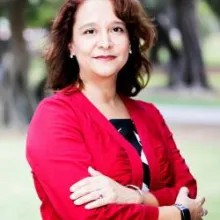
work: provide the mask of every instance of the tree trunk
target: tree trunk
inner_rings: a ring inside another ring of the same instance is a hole
[[[23,37],[23,31],[25,27],[25,21],[26,7],[29,0],[15,0],[11,1],[7,4],[8,14],[10,22],[12,35],[11,38],[11,50],[5,58],[6,62],[5,69],[5,73],[3,79],[2,95],[3,101],[3,122],[7,125],[11,125],[19,123],[27,123],[30,119],[32,115],[33,111],[33,100],[29,91],[28,86],[28,76],[27,76],[29,64],[29,55],[27,50],[25,41]]]
[[[174,82],[177,86],[179,84],[183,84],[188,87],[192,87],[209,88],[207,80],[206,73],[202,56],[199,40],[197,28],[197,22],[195,8],[195,0],[174,0],[174,5],[176,9],[176,17],[179,28],[182,35],[183,48],[184,60],[185,60],[184,65],[184,69],[182,72],[182,77],[178,77],[179,81]]]

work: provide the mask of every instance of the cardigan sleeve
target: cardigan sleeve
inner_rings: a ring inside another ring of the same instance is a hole
[[[78,114],[72,107],[68,101],[60,100],[52,98],[48,98],[39,105],[36,111],[29,128],[27,140],[27,147],[26,156],[34,174],[38,180],[47,198],[46,202],[49,202],[58,217],[63,220],[110,219],[115,220],[119,219],[130,220],[136,219],[141,220],[158,220],[158,208],[136,204],[112,204],[91,210],[87,210],[82,206],[75,206],[70,197],[70,187],[79,180],[89,176],[87,169],[92,163],[92,159],[84,144],[82,132],[80,129],[80,113]]]
[[[176,145],[172,134],[159,110],[152,104],[151,105],[152,111],[151,115],[156,115],[155,119],[161,133],[163,141],[164,141],[170,156],[172,166],[173,170],[174,182],[173,186],[169,187],[167,187],[154,191],[150,192],[157,198],[160,206],[166,205],[170,205],[174,204],[178,194],[180,188],[184,186],[186,186],[189,190],[189,197],[194,198],[196,197],[197,191],[197,184],[195,179],[190,172],[188,167],[185,162],[185,161],[181,155],[179,150]]]

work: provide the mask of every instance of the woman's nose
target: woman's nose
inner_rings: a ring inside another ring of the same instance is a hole
[[[112,47],[113,44],[109,33],[107,32],[102,32],[100,35],[98,42],[98,45],[100,48],[107,49],[111,47]]]

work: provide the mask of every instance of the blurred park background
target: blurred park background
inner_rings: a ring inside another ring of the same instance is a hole
[[[177,143],[191,170],[198,181],[199,195],[204,195],[207,201],[206,205],[210,214],[204,219],[211,220],[220,220],[220,214],[220,153],[220,0],[141,0],[143,5],[147,11],[153,18],[158,31],[158,39],[153,49],[147,54],[152,62],[152,74],[149,86],[137,97],[147,101],[154,102],[162,112],[173,132]],[[27,127],[37,104],[45,95],[44,88],[47,70],[42,56],[43,52],[49,41],[48,36],[52,20],[63,1],[59,0],[0,0],[0,142],[0,220],[40,220],[39,207],[40,203],[35,193],[29,168],[25,160],[25,138]]]

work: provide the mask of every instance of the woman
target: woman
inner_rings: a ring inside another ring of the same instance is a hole
[[[147,84],[146,77],[149,73],[149,63],[145,56],[146,51],[151,47],[155,36],[153,27],[138,1],[130,0],[69,0],[62,7],[54,23],[51,38],[52,44],[48,53],[47,60],[49,69],[48,84],[56,93],[52,96],[43,100],[38,106],[29,128],[27,140],[27,158],[32,169],[35,186],[42,203],[41,212],[43,220],[119,219],[178,220],[182,219],[200,220],[206,212],[202,207],[205,198],[194,199],[196,195],[196,182],[176,147],[171,134],[158,110],[152,104],[133,100],[129,97],[137,95]]]

